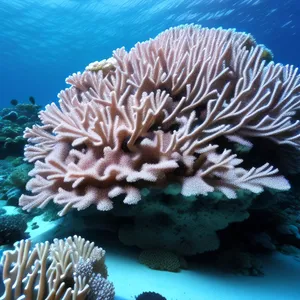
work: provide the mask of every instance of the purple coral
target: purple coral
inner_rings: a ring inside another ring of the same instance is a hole
[[[99,274],[93,274],[88,283],[90,288],[89,296],[88,299],[91,300],[113,300],[115,296],[115,290],[113,285],[111,282],[104,278]]]
[[[299,120],[296,120],[296,113],[300,108],[300,79],[296,68],[267,61],[268,53],[265,47],[257,44],[250,35],[229,30],[202,28],[198,26],[188,25],[169,29],[151,40],[137,44],[128,53],[122,48],[115,51],[110,59],[89,65],[85,72],[74,74],[66,79],[71,87],[59,93],[59,106],[53,103],[40,113],[42,126],[36,125],[24,132],[29,144],[25,147],[25,158],[36,165],[30,173],[33,177],[26,186],[33,194],[20,197],[20,205],[29,210],[35,207],[42,207],[52,200],[64,207],[61,214],[65,213],[72,207],[82,210],[95,203],[98,210],[111,210],[114,197],[124,194],[124,203],[134,204],[141,200],[141,188],[164,187],[172,183],[180,183],[183,196],[203,195],[216,190],[223,192],[229,198],[236,198],[236,189],[246,189],[258,194],[265,186],[285,191],[290,187],[288,181],[278,174],[278,170],[267,163],[257,168],[245,169],[241,166],[242,160],[229,149],[220,149],[218,138],[223,137],[238,144],[251,146],[249,139],[257,137],[271,140],[277,144],[288,145],[299,151],[300,147]]]

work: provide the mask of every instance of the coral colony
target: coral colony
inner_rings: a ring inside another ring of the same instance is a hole
[[[72,207],[82,210],[94,203],[100,211],[112,210],[114,197],[124,195],[123,202],[130,205],[140,202],[142,189],[159,188],[163,190],[173,183],[181,186],[180,194],[184,196],[206,195],[210,192],[220,191],[229,198],[236,198],[238,188],[260,193],[265,187],[281,190],[288,190],[290,186],[287,180],[279,174],[279,170],[266,163],[260,166],[247,169],[243,168],[243,160],[219,142],[222,137],[233,143],[252,148],[252,141],[259,137],[283,145],[289,145],[300,150],[299,121],[293,118],[300,105],[299,95],[300,81],[296,68],[266,61],[266,49],[256,43],[250,35],[229,30],[203,28],[196,26],[182,26],[167,30],[154,39],[138,44],[127,53],[123,48],[114,51],[113,57],[106,61],[96,62],[87,67],[86,72],[74,74],[65,80],[72,86],[59,94],[59,106],[53,103],[39,114],[43,125],[26,129],[24,137],[29,140],[25,150],[26,160],[35,164],[27,188],[34,195],[23,195],[20,199],[20,205],[29,210],[35,207],[43,207],[51,200],[63,207],[61,214],[65,214]]]
[[[34,299],[86,299],[89,293],[89,299],[108,300],[113,300],[115,293],[113,285],[107,279],[107,271],[105,263],[105,251],[101,248],[97,247],[92,243],[78,236],[75,236],[62,240],[55,239],[51,244],[48,242],[36,244],[31,251],[31,240],[23,240],[15,244],[15,250],[5,252],[4,257],[3,279],[5,284],[5,293],[0,299]],[[37,290],[36,285],[39,287]]]

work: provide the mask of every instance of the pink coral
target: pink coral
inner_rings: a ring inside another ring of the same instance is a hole
[[[163,188],[172,183],[179,183],[182,187],[181,193],[186,196],[197,195],[219,190],[229,198],[236,198],[236,189],[246,189],[258,194],[265,186],[281,190],[289,189],[289,183],[269,164],[247,170],[241,167],[242,160],[229,149],[218,150],[218,138],[222,136],[241,145],[251,145],[249,138],[262,137],[283,145],[288,145],[300,151],[299,121],[294,119],[300,107],[300,79],[296,68],[266,61],[266,48],[256,44],[252,36],[230,30],[201,28],[192,24],[169,29],[151,40],[137,44],[128,53],[122,48],[114,51],[113,58],[92,64],[82,73],[73,74],[65,80],[72,86],[59,94],[59,106],[53,103],[39,114],[43,125],[27,129],[24,136],[29,140],[24,153],[27,160],[36,163],[26,188],[33,194],[20,197],[20,205],[27,209],[44,206],[51,200],[64,206],[62,214],[74,207],[81,210],[95,203],[99,210],[110,210],[113,206],[112,198],[124,194],[124,203],[135,204],[141,199],[141,188]]]

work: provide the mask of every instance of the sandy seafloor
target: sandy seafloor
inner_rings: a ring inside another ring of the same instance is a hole
[[[300,263],[295,258],[278,253],[264,257],[264,275],[256,277],[230,274],[214,270],[210,270],[199,265],[189,266],[189,270],[182,270],[178,273],[152,270],[138,262],[138,252],[134,252],[119,246],[119,248],[108,246],[107,249],[106,260],[109,273],[109,279],[114,283],[116,291],[116,300],[132,300],[139,294],[146,291],[154,291],[161,294],[168,300],[300,300]]]

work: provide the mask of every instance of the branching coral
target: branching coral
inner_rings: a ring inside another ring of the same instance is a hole
[[[203,195],[216,190],[223,192],[229,198],[235,198],[237,189],[246,189],[258,194],[265,186],[281,190],[289,189],[289,183],[278,174],[278,170],[267,163],[259,167],[248,170],[242,167],[242,161],[229,149],[221,147],[219,141],[221,137],[238,144],[251,146],[251,138],[261,137],[282,145],[288,145],[299,151],[300,147],[299,123],[296,113],[300,108],[300,78],[295,67],[266,61],[266,49],[256,43],[250,35],[229,30],[202,28],[198,26],[188,25],[169,29],[151,40],[137,44],[128,53],[122,48],[115,51],[111,59],[90,65],[85,72],[73,74],[65,80],[72,86],[59,94],[59,106],[53,103],[40,113],[42,126],[36,125],[24,132],[28,142],[25,151],[26,160],[36,163],[27,188],[33,194],[20,197],[20,205],[29,210],[35,207],[43,207],[51,200],[65,207],[60,214],[65,213],[72,207],[82,210],[95,203],[98,210],[110,210],[113,206],[113,198],[124,193],[124,203],[134,204],[141,200],[141,187],[165,187],[170,183],[180,183],[183,196]]]
[[[6,300],[35,299],[47,299],[80,300],[88,299],[111,300],[114,298],[114,289],[113,284],[106,280],[107,272],[104,260],[105,252],[102,248],[96,247],[93,242],[89,242],[79,236],[75,236],[62,240],[55,239],[52,245],[48,242],[36,244],[31,250],[31,240],[23,240],[15,244],[15,251],[5,251],[2,259],[3,267],[3,279],[5,286],[5,291],[1,298]]]

